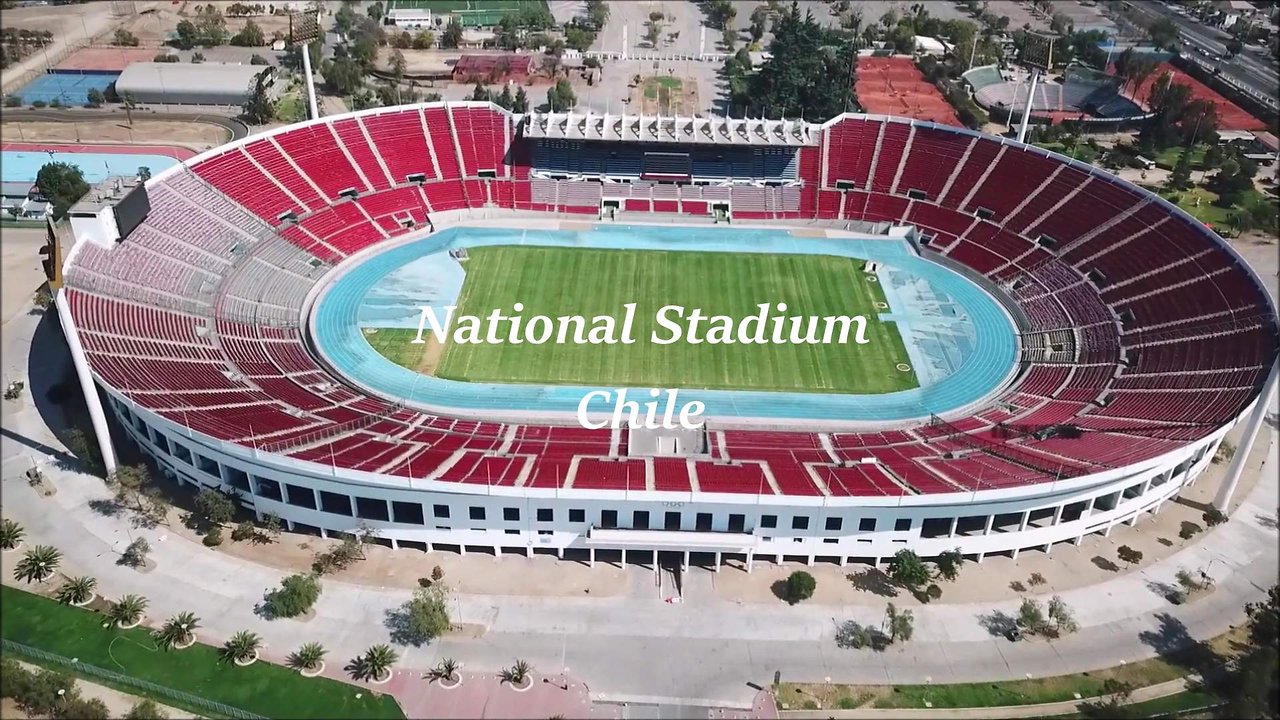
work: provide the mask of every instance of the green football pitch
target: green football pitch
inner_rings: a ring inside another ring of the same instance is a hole
[[[468,26],[489,25],[496,25],[504,15],[530,6],[539,9],[546,9],[547,3],[543,0],[391,0],[387,9],[428,10],[435,14],[457,14],[463,24]]]
[[[861,271],[863,260],[830,256],[784,254],[780,255],[512,246],[470,248],[464,267],[466,275],[455,315],[487,316],[495,308],[510,316],[515,302],[524,303],[523,317],[577,315],[622,317],[625,303],[637,303],[632,345],[548,344],[446,344],[441,355],[430,363],[436,376],[453,380],[506,383],[573,384],[613,387],[699,388],[865,394],[887,393],[917,387],[915,371],[897,369],[908,357],[895,323],[879,321],[876,303],[885,301],[880,286]],[[737,320],[757,314],[760,303],[787,303],[786,316],[865,315],[867,344],[798,344],[651,344],[651,332],[669,335],[655,320],[658,309],[668,304],[701,309],[705,315],[727,315]],[[404,367],[422,369],[427,346],[410,344],[416,330],[382,330],[366,336],[375,350]]]

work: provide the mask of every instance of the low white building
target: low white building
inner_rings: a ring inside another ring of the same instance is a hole
[[[147,104],[183,104],[233,106],[243,105],[249,97],[259,75],[264,72],[275,74],[272,67],[221,63],[165,63],[146,62],[130,64],[116,80],[117,94],[131,93],[137,102]],[[275,89],[269,78],[268,91],[274,93]]]

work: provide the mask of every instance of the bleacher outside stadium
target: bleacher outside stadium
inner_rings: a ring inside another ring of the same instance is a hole
[[[178,481],[236,491],[253,513],[276,513],[293,529],[343,533],[367,523],[389,544],[427,549],[481,547],[500,553],[702,552],[750,563],[760,555],[839,561],[884,558],[907,546],[926,556],[956,547],[972,555],[1051,547],[1154,512],[1206,468],[1226,431],[1254,402],[1277,356],[1276,312],[1255,275],[1224,241],[1176,207],[1102,171],[1037,148],[932,122],[848,114],[822,124],[533,114],[517,117],[484,102],[369,110],[290,126],[217,148],[152,178],[150,217],[121,244],[80,241],[69,255],[57,304],[75,361],[91,370],[127,433]],[[709,427],[706,453],[689,457],[632,457],[626,433],[538,422],[500,422],[431,411],[359,389],[316,358],[305,330],[308,308],[336,267],[424,233],[480,221],[597,221],[624,186],[627,197],[616,208],[631,222],[710,224],[715,217],[742,225],[862,228],[910,225],[922,256],[966,274],[1009,307],[1019,323],[1019,375],[984,404],[866,430]],[[753,184],[644,181],[632,164],[630,182],[603,183],[563,162],[544,138],[556,132],[575,154],[587,143],[639,138],[662,151],[708,145],[792,147],[795,168],[730,163],[727,172],[764,172]]]
[[[1147,111],[1121,92],[1119,80],[1113,76],[1091,70],[1082,66],[1070,66],[1064,70],[1062,82],[1041,82],[1036,85],[1031,107],[1032,117],[1047,118],[1057,121],[1065,119],[1108,123],[1136,121],[1147,116]],[[975,101],[985,109],[1011,115],[1020,119],[1027,100],[1028,85],[1026,81],[1006,81],[996,65],[975,68],[962,75],[972,89]]]

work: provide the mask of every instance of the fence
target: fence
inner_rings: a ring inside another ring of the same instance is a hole
[[[263,717],[234,707],[144,680],[104,669],[6,639],[0,639],[0,648],[5,652],[25,657],[39,662],[64,668],[82,676],[101,679],[113,685],[135,689],[152,698],[167,700],[184,708],[206,712],[209,716],[250,720],[267,720]]]

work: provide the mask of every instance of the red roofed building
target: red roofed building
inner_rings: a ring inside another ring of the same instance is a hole
[[[521,83],[531,78],[537,67],[535,56],[505,53],[503,54],[478,54],[462,56],[453,68],[452,77],[455,82],[485,82],[491,84],[510,81]]]

